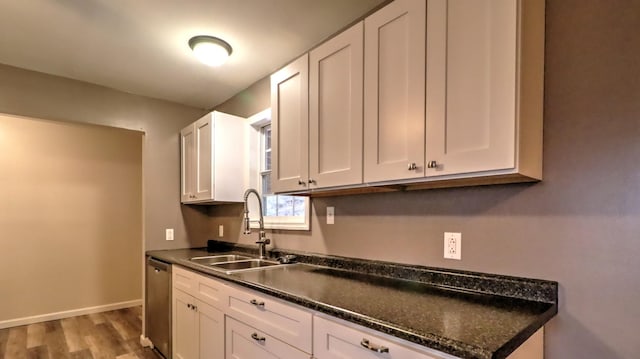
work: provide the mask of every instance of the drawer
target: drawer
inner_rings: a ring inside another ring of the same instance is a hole
[[[226,307],[227,299],[228,295],[226,289],[229,286],[220,280],[208,277],[198,274],[194,274],[195,280],[194,296],[204,302],[214,307],[224,311]]]
[[[295,348],[262,331],[229,317],[225,318],[225,344],[226,358],[250,359],[255,358],[290,359],[309,359],[310,355]]]
[[[316,315],[313,320],[314,356],[318,359],[378,359],[382,358],[391,359],[453,359],[457,357],[422,347],[382,333],[350,323],[344,322],[339,323],[335,320]],[[385,354],[379,353],[375,349],[381,349]]]
[[[172,286],[177,289],[189,294],[193,294],[196,285],[195,278],[196,274],[177,265],[172,265]]]
[[[280,340],[295,346],[306,353],[312,353],[312,313],[296,306],[266,295],[261,294],[251,290],[233,286],[228,286],[228,300],[227,315],[239,320]]]

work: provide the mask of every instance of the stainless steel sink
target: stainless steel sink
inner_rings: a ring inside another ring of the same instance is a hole
[[[252,257],[232,254],[233,255],[216,255],[212,256],[194,257],[189,260],[195,263],[205,265],[213,265],[218,263],[227,262],[232,262],[236,261],[252,259]]]
[[[280,263],[276,262],[258,259],[249,259],[247,260],[241,260],[216,264],[212,265],[212,269],[218,269],[223,270],[229,272],[234,272],[242,270],[256,269],[280,265]]]
[[[190,259],[191,262],[228,274],[239,272],[263,269],[283,265],[277,261],[273,261],[253,258],[248,256],[231,254],[232,255],[219,255],[198,257],[194,257]]]

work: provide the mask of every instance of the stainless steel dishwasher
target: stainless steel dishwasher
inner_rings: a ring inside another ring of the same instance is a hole
[[[166,263],[151,257],[147,257],[146,274],[146,291],[145,302],[146,335],[151,341],[158,352],[168,359],[172,357],[171,327],[172,307],[172,297],[171,299],[172,285],[171,264]]]

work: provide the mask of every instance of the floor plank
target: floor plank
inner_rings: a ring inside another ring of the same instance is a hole
[[[78,327],[77,320],[75,317],[69,318],[60,320],[68,349],[69,353],[80,351],[88,348],[88,347]]]
[[[91,353],[91,352],[88,348],[83,350],[71,353],[70,355],[70,359],[94,359],[94,358]]]
[[[27,355],[29,359],[53,359],[55,358],[51,358],[48,351],[48,347],[45,345],[39,345],[41,346],[36,346],[32,347],[27,350]]]
[[[7,343],[6,349],[5,358],[18,359],[27,358],[27,326],[20,326],[18,327],[10,328]]]
[[[45,323],[45,328],[46,334],[44,340],[44,342],[48,349],[49,354],[52,358],[59,359],[65,359],[69,357],[69,351],[64,334],[63,328],[60,321],[51,321]]]
[[[141,346],[139,340],[142,324],[142,314],[141,307],[134,307],[108,312],[81,316],[5,329],[0,330],[0,359],[160,359],[161,357],[152,350]]]
[[[42,346],[44,342],[45,330],[45,325],[42,323],[35,323],[27,326],[27,349]]]
[[[8,340],[9,334],[9,330],[7,329],[3,329],[5,330],[0,330],[0,358],[4,358],[5,356],[6,348]]]

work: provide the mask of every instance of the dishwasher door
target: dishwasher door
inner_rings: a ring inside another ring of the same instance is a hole
[[[146,330],[146,335],[153,344],[154,348],[167,359],[172,357],[171,329],[172,305],[171,290],[172,292],[171,264],[163,262],[151,257],[147,257],[146,274],[146,304],[145,308]]]

